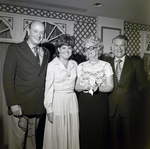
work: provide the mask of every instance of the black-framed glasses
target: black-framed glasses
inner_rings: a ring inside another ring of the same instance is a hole
[[[88,48],[85,47],[84,49],[84,52],[92,51],[98,47],[95,46],[91,46]]]
[[[34,134],[30,136],[28,134],[28,130],[32,129],[27,126],[32,125],[34,124],[29,122],[29,118],[23,115],[24,116],[21,116],[19,117],[18,126],[20,128],[26,133],[27,133],[27,137],[31,137],[35,135]]]

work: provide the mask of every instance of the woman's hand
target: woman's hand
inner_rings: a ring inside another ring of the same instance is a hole
[[[84,89],[82,90],[86,90],[89,91],[91,89],[91,85],[88,83],[84,85]]]
[[[53,117],[54,113],[53,112],[51,113],[47,113],[48,120],[52,123],[53,123]]]
[[[80,83],[82,82],[80,77],[78,78],[77,79],[75,87],[75,90],[79,92],[83,91],[87,90],[86,91],[90,90],[91,86],[89,83]]]
[[[99,86],[99,91],[104,93],[111,92],[113,90],[114,84],[113,79],[113,75],[109,75],[111,76],[106,77],[106,84],[102,86]]]

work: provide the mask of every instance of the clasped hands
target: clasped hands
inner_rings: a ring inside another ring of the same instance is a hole
[[[93,91],[97,90],[97,86],[96,85],[86,84],[84,86],[84,90],[88,90],[86,91],[93,90]]]
[[[86,91],[87,90],[92,96],[93,94],[98,88],[98,86],[95,80],[95,78],[91,77],[90,78],[84,85],[84,90]]]

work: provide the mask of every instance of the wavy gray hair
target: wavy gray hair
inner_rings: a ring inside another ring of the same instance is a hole
[[[84,48],[86,43],[90,42],[94,44],[93,45],[97,47],[98,49],[98,56],[100,56],[103,52],[104,46],[100,38],[96,36],[90,36],[84,39],[83,40],[82,47]]]

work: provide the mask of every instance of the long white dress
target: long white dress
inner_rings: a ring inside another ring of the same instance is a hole
[[[77,63],[70,59],[68,65],[67,70],[64,66],[59,60],[57,56],[53,61],[48,64],[46,79],[45,94],[44,105],[46,109],[47,113],[55,112],[54,113],[54,118],[53,123],[50,123],[46,117],[45,131],[44,136],[43,149],[79,149],[79,129],[78,108],[78,103],[76,95],[74,91],[75,81],[77,73]]]

